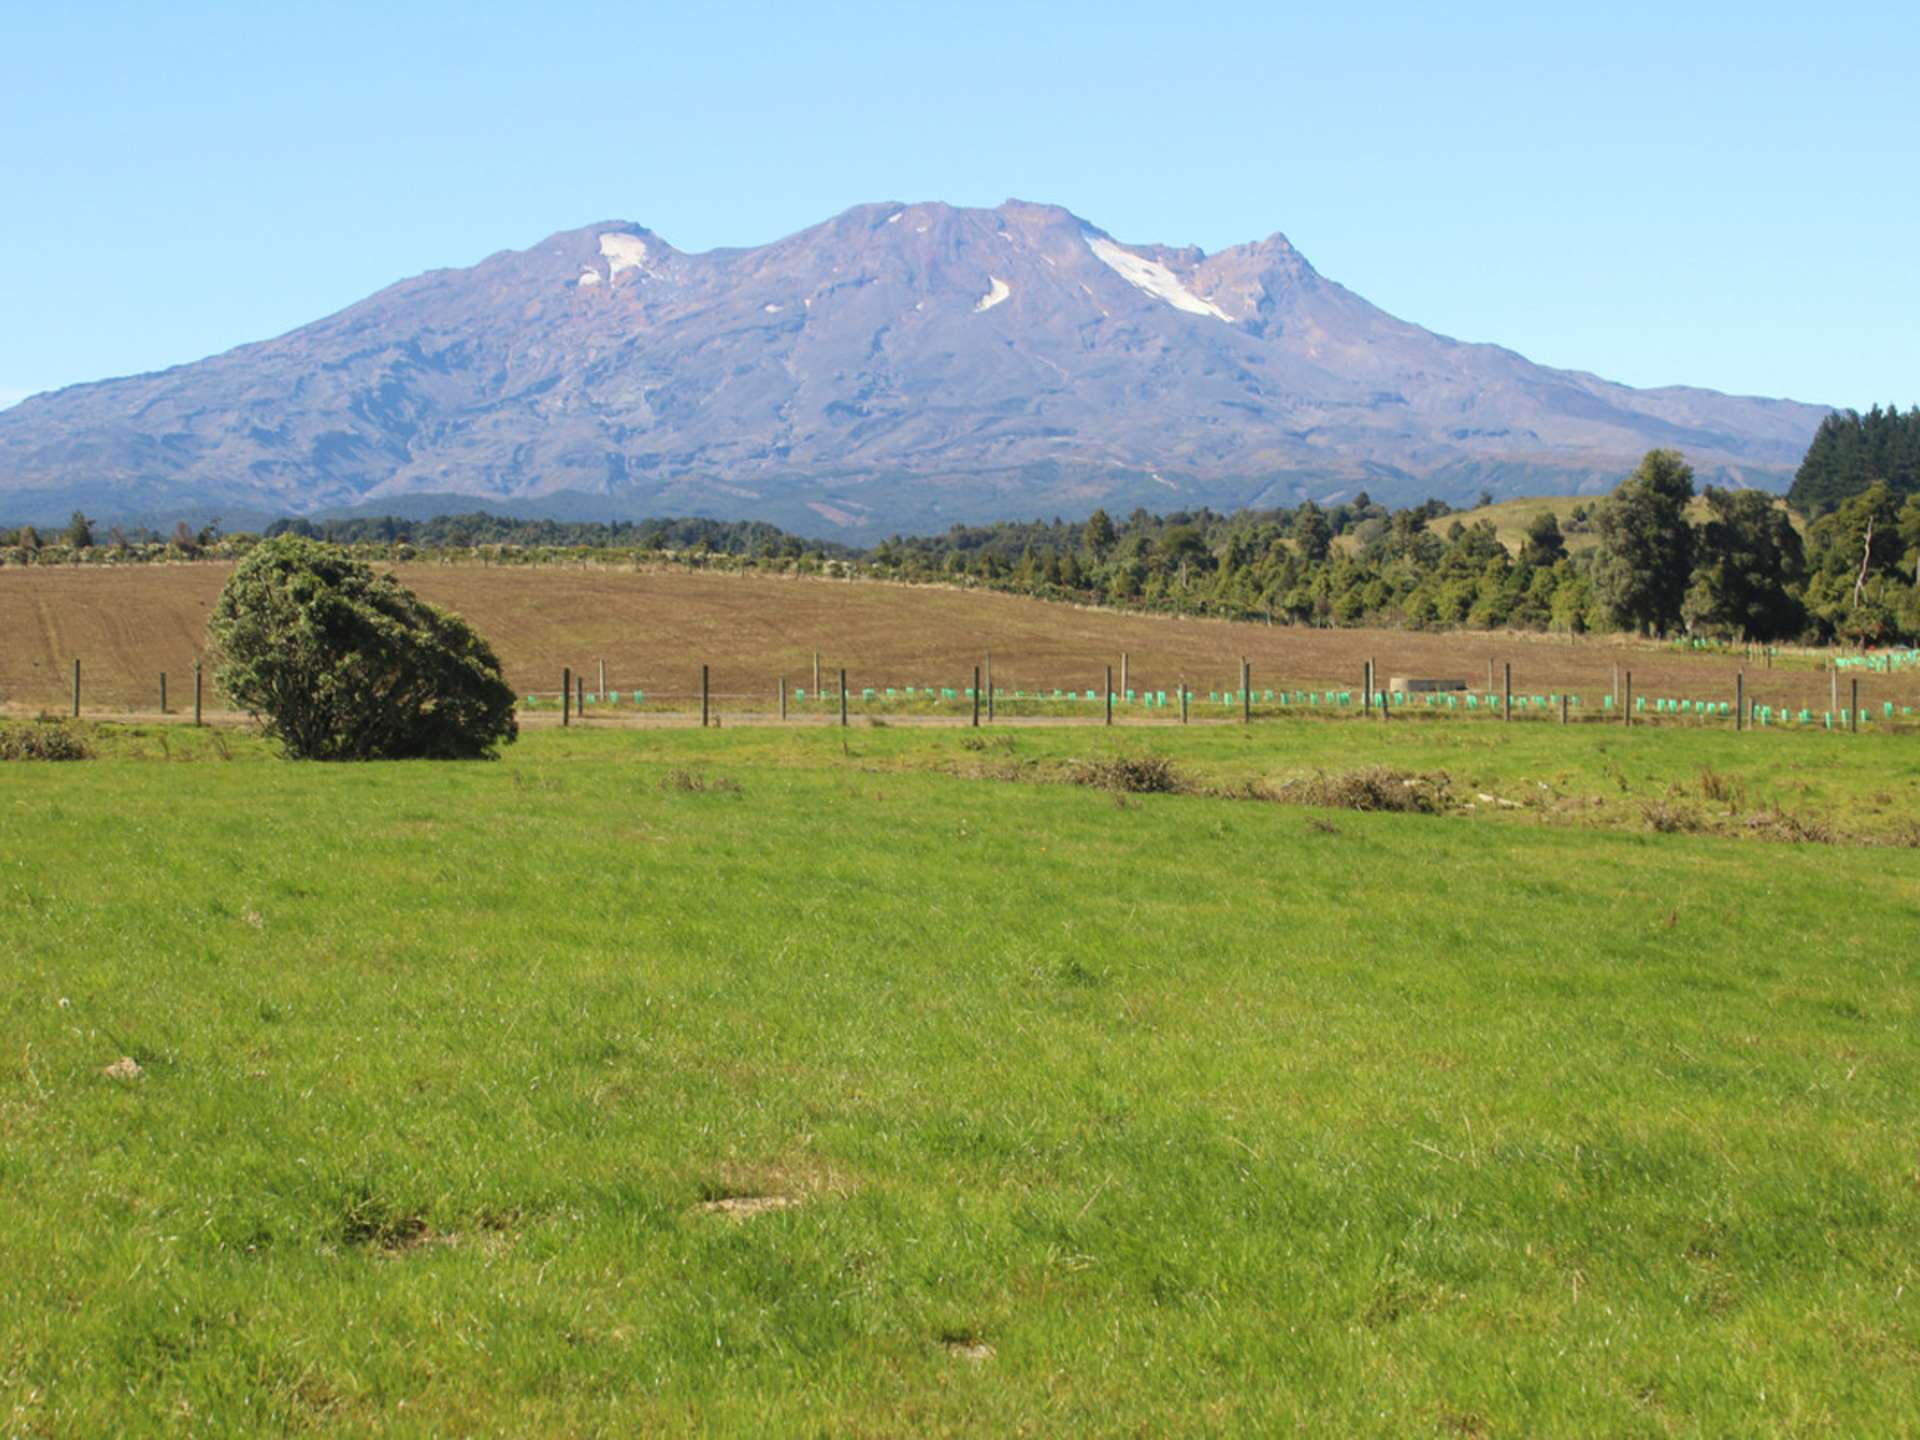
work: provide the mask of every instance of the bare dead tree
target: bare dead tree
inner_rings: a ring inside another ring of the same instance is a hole
[[[1858,608],[1863,601],[1865,584],[1867,578],[1874,531],[1874,520],[1871,514],[1868,518],[1863,544],[1862,558],[1854,589],[1853,600],[1853,608]]]

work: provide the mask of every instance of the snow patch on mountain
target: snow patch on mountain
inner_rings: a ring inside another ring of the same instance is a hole
[[[609,261],[609,278],[616,278],[624,271],[630,269],[644,270],[649,251],[646,243],[637,237],[616,232],[603,234],[599,237],[599,252]]]
[[[1093,254],[1136,288],[1184,312],[1199,315],[1209,315],[1232,324],[1232,317],[1207,300],[1193,294],[1170,269],[1156,261],[1133,254],[1104,237],[1089,235],[1086,242]]]
[[[597,285],[601,282],[601,277],[598,271],[590,267],[583,269],[576,283],[582,287]]]
[[[974,307],[974,313],[981,313],[991,309],[1009,298],[1011,292],[1008,284],[999,278],[990,276],[990,287],[988,292],[978,300]]]

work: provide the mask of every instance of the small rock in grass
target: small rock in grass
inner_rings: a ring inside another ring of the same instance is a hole
[[[130,1080],[139,1078],[145,1071],[132,1057],[124,1056],[116,1061],[102,1068],[99,1073],[106,1078],[121,1080]]]

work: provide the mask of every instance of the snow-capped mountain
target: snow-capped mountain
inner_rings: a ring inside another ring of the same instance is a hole
[[[977,520],[1123,508],[1287,503],[1366,490],[1390,500],[1606,488],[1653,445],[1681,447],[1706,478],[1782,488],[1826,409],[1684,388],[1638,390],[1538,365],[1497,346],[1459,343],[1392,317],[1318,274],[1282,235],[1215,253],[1122,242],[1058,207],[1012,201],[989,211],[934,203],[866,205],[765,247],[684,253],[643,227],[616,220],[557,234],[528,249],[413,278],[289,334],[164,372],[73,387],[0,411],[0,519],[60,519],[77,504],[103,516],[215,510],[231,515],[490,503],[602,518],[678,512],[769,519],[799,530],[857,538]]]

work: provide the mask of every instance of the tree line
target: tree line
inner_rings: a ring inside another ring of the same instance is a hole
[[[1920,635],[1920,498],[1898,499],[1888,485],[1875,483],[1812,523],[1804,537],[1781,502],[1764,492],[1707,487],[1697,508],[1694,472],[1676,451],[1656,450],[1611,495],[1572,509],[1565,524],[1548,508],[1535,515],[1516,554],[1502,543],[1492,522],[1455,519],[1442,501],[1390,512],[1364,495],[1340,506],[1154,516],[1139,510],[1120,523],[1098,510],[1084,525],[956,527],[942,537],[888,540],[866,557],[873,571],[905,579],[974,578],[1025,593],[1316,625],[1398,625],[1416,628],[1519,628],[1576,633],[1618,631],[1754,642],[1842,639],[1857,644],[1887,643]],[[1568,533],[1591,533],[1594,545],[1571,553]]]
[[[1206,509],[1114,518],[1099,509],[1084,523],[1017,521],[954,527],[938,536],[891,537],[865,549],[805,539],[766,523],[690,519],[601,524],[469,515],[410,521],[392,517],[278,521],[266,533],[329,540],[373,561],[455,556],[500,564],[665,562],[718,568],[857,575],[915,583],[958,583],[1065,601],[1320,626],[1618,631],[1754,642],[1797,640],[1881,644],[1920,639],[1920,492],[1877,477],[1836,501],[1801,530],[1782,503],[1764,492],[1707,487],[1697,503],[1694,473],[1677,452],[1657,449],[1608,497],[1535,514],[1516,553],[1503,544],[1491,520],[1462,520],[1441,500],[1391,511],[1365,494],[1327,508],[1314,503],[1225,514]],[[172,537],[99,535],[78,513],[64,535],[44,541],[27,527],[0,537],[0,564],[243,556],[262,537],[180,527]]]
[[[542,548],[634,549],[644,551],[704,550],[724,555],[797,558],[810,553],[822,558],[856,558],[858,550],[835,542],[805,539],[766,522],[714,520],[700,517],[647,519],[633,522],[573,522],[478,513],[410,521],[392,517],[356,517],[319,521],[297,518],[277,520],[264,531],[269,539],[285,533],[342,545],[409,543],[420,549],[467,549],[485,545]]]
[[[362,516],[321,520],[290,516],[274,520],[258,535],[222,533],[218,519],[197,528],[180,521],[169,535],[140,526],[102,526],[78,510],[63,529],[41,532],[29,524],[0,532],[0,561],[44,558],[57,562],[95,550],[109,552],[93,559],[195,559],[204,554],[228,555],[234,544],[287,535],[351,547],[391,550],[400,547],[427,552],[491,547],[524,551],[573,550],[701,551],[725,555],[852,559],[861,553],[856,547],[793,535],[767,522],[715,520],[699,517],[649,519],[633,522],[578,522],[504,516],[483,512],[410,519],[394,516]]]

